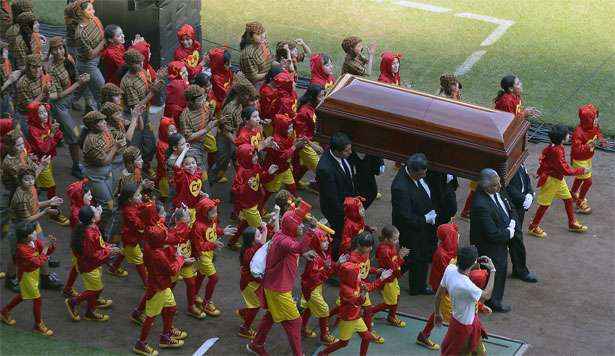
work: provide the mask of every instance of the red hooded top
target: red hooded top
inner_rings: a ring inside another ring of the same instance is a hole
[[[211,221],[208,216],[209,211],[221,202],[217,199],[202,198],[197,204],[195,208],[196,212],[196,219],[193,225],[190,233],[190,237],[192,244],[192,251],[193,257],[198,258],[205,252],[215,250],[216,246],[215,242],[218,240],[218,236],[222,236],[224,233],[222,228],[218,226],[218,220]]]
[[[379,244],[376,250],[376,258],[380,267],[384,269],[390,269],[393,271],[393,275],[386,280],[385,279],[385,283],[393,282],[393,279],[401,277],[402,273],[401,268],[405,261],[399,256],[399,251],[397,246],[387,241],[384,241]]]
[[[260,144],[262,140],[262,129],[260,126],[249,129],[246,125],[242,125],[239,130],[236,138],[234,142],[237,147],[238,147],[244,144],[248,144],[252,145],[256,149],[258,149]]]
[[[340,254],[345,254],[349,252],[353,238],[359,234],[362,233],[365,228],[365,224],[364,217],[360,213],[361,208],[363,208],[362,202],[366,200],[361,197],[346,197],[344,201],[344,212],[345,216],[344,221],[344,226],[341,243],[339,248]]]
[[[437,229],[437,236],[440,242],[432,258],[432,266],[429,278],[429,284],[434,291],[438,289],[445,270],[450,263],[452,259],[456,257],[458,246],[458,228],[456,224],[442,224]]]
[[[516,95],[512,93],[507,92],[502,95],[495,103],[495,109],[511,113],[517,117],[521,115],[523,110],[522,105],[522,101],[521,97]]]
[[[17,268],[18,277],[21,281],[24,272],[33,272],[40,268],[48,259],[48,256],[54,251],[54,247],[50,246],[46,254],[43,254],[43,246],[39,239],[34,241],[34,247],[27,243],[17,243],[15,255],[15,264]]]
[[[222,105],[228,93],[232,86],[232,81],[233,77],[231,69],[225,67],[224,57],[225,49],[223,48],[213,48],[208,52],[209,64],[211,71],[211,79],[212,89],[209,94],[209,99],[215,101],[216,105],[216,111],[221,110]]]
[[[124,58],[124,54],[126,50],[123,44],[112,44],[107,46],[102,50],[100,54],[102,63],[105,82],[109,82],[114,84],[120,87],[121,78],[119,77],[119,73],[120,69],[124,66],[125,62]]]
[[[199,201],[202,184],[202,171],[197,167],[194,173],[190,174],[187,170],[182,167],[173,166],[173,179],[175,186],[176,195],[173,199],[173,204],[177,207],[181,206],[182,202],[190,208],[194,208]]]
[[[254,282],[261,283],[261,279],[255,278],[252,274],[250,268],[250,264],[252,259],[254,255],[262,245],[255,241],[254,245],[244,250],[240,263],[240,290],[243,291],[247,286],[250,282]]]
[[[392,66],[394,59],[398,59],[399,62],[403,56],[399,53],[395,53],[388,51],[381,53],[380,74],[378,81],[385,83],[396,85],[400,85],[400,75],[399,70],[395,75],[392,71]]]
[[[297,138],[304,137],[311,141],[313,138],[315,130],[316,118],[315,109],[311,103],[306,103],[300,107],[294,119],[294,128],[295,134]]]
[[[539,167],[537,171],[538,179],[537,186],[540,187],[544,184],[549,176],[559,180],[563,179],[566,176],[571,176],[583,174],[584,170],[582,167],[574,168],[570,167],[565,158],[565,150],[563,145],[558,145],[550,144],[543,149],[539,162]]]
[[[339,318],[342,320],[349,321],[361,318],[361,310],[366,298],[361,292],[361,287],[360,268],[359,264],[348,261],[342,264],[339,271],[340,285],[339,295],[340,299],[339,314]]]
[[[84,184],[86,184],[89,179],[85,178],[74,182],[70,184],[66,187],[66,193],[69,198],[70,202],[70,225],[72,229],[77,225],[79,221],[78,217],[79,211],[84,204],[83,199],[84,192],[83,188]]]
[[[80,273],[88,273],[101,266],[109,259],[111,253],[111,249],[109,245],[103,241],[101,233],[97,225],[86,227],[82,241],[82,249],[81,254],[76,254],[78,267]]]
[[[252,158],[255,151],[254,147],[249,144],[242,144],[237,150],[237,162],[238,166],[231,190],[233,194],[236,211],[239,211],[261,205],[265,197],[265,192],[263,186],[265,182],[272,179],[262,168],[259,164],[252,164]]]
[[[285,114],[291,117],[294,117],[296,111],[297,99],[297,94],[294,88],[294,80],[293,75],[284,70],[273,79],[276,87],[274,90],[274,98],[273,109],[275,114]]]
[[[149,299],[157,292],[162,291],[172,286],[173,277],[178,274],[184,262],[184,257],[175,255],[176,249],[171,246],[163,246],[170,244],[165,228],[150,228],[148,231],[148,243],[144,244],[143,255],[144,264],[148,272],[146,297]],[[156,208],[151,209],[147,209],[149,213],[157,215]]]
[[[286,212],[283,217],[281,223],[281,229],[274,236],[270,243],[266,259],[266,273],[263,279],[262,286],[267,289],[279,292],[288,292],[292,291],[297,274],[298,262],[300,255],[309,249],[310,239],[305,238],[300,241],[297,240],[297,229],[303,219],[297,208]]]
[[[294,139],[288,132],[289,128],[292,123],[292,119],[286,115],[279,115],[279,114],[274,117],[273,126],[274,132],[273,139],[279,147],[279,150],[269,147],[265,148],[266,156],[263,166],[266,171],[271,165],[276,164],[278,167],[276,174],[280,174],[290,168],[290,161],[294,152]]]
[[[335,81],[335,77],[331,74],[328,75],[325,73],[323,60],[322,58],[322,54],[313,54],[310,59],[311,77],[310,84],[314,84],[319,85],[328,90],[331,86],[332,87]]]
[[[370,255],[366,254],[362,254],[357,251],[352,251],[350,254],[349,261],[353,262],[358,264],[360,268],[360,276],[363,288],[368,291],[372,291],[379,288],[382,284],[382,280],[381,282],[379,278],[372,282],[367,281],[370,274],[378,274],[378,270],[371,265]]]
[[[591,104],[587,104],[587,105],[580,107],[578,114],[580,121],[572,135],[571,160],[583,161],[593,158],[594,150],[588,143],[592,141],[599,140],[604,141],[604,138],[600,129],[600,127],[595,124],[595,120],[598,116],[598,109]]]
[[[166,163],[167,159],[166,152],[169,148],[168,137],[168,129],[170,125],[175,125],[174,119],[167,117],[163,117],[160,122],[159,127],[158,134],[158,138],[156,148],[156,158],[157,162],[156,179],[156,185],[158,186],[161,178],[165,178],[167,174],[166,167]]]
[[[333,274],[334,270],[331,258],[327,251],[322,251],[322,241],[331,241],[331,239],[326,233],[319,229],[314,229],[307,232],[306,238],[310,240],[310,249],[316,252],[317,256],[310,261],[307,262],[301,277],[301,286],[303,295],[306,300],[309,300],[311,293],[317,286],[322,284]]]
[[[272,120],[275,114],[276,105],[276,101],[275,90],[270,84],[263,84],[259,91],[259,101],[258,99],[259,106],[259,114],[262,119]]]
[[[133,45],[131,48],[136,50],[144,56],[143,65],[143,69],[146,70],[150,77],[151,82],[154,82],[156,80],[157,76],[156,72],[150,63],[151,51],[151,47],[148,42],[144,40]]]
[[[166,95],[164,116],[173,118],[178,127],[180,115],[187,105],[184,93],[189,88],[189,83],[180,76],[181,69],[185,67],[184,63],[180,61],[171,61],[168,66],[168,73],[169,81],[166,87]]]
[[[141,210],[144,208],[144,204],[140,203],[130,203],[121,208],[123,225],[122,228],[122,242],[124,246],[136,246],[143,237],[145,226],[140,217]]]
[[[174,60],[181,61],[185,64],[188,70],[189,78],[193,79],[196,75],[202,71],[200,50],[201,52],[201,44],[196,39],[196,33],[193,27],[188,24],[184,24],[177,32],[179,44],[174,53]],[[193,44],[191,48],[185,48],[181,43],[181,41],[184,36],[188,36],[193,40]]]
[[[40,158],[46,155],[50,155],[52,158],[56,156],[56,144],[64,137],[60,129],[57,129],[54,134],[52,131],[51,106],[48,104],[44,104],[34,101],[28,105],[28,125],[29,135],[27,135],[27,140],[33,154]],[[45,105],[48,115],[47,121],[43,124],[39,118],[38,111],[41,105]]]

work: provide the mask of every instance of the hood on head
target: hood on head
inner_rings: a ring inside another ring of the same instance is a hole
[[[274,117],[273,121],[274,135],[278,136],[287,137],[288,137],[288,130],[290,126],[293,122],[291,118],[288,115],[284,114],[276,114]]]
[[[255,148],[250,144],[246,143],[239,146],[237,150],[237,160],[240,166],[246,169],[251,169],[254,165],[252,161],[252,156],[253,158]]]
[[[38,110],[41,105],[45,106],[48,114],[48,123],[50,123],[51,117],[50,108],[52,107],[48,104],[44,104],[37,101],[32,101],[27,107],[28,112],[27,113],[27,120],[29,126],[33,126],[39,128],[44,128],[39,118]]]
[[[175,124],[173,119],[168,117],[163,117],[160,122],[158,132],[158,139],[164,142],[168,142],[168,127]]]
[[[196,41],[196,33],[193,27],[194,26],[192,26],[188,24],[183,24],[177,32],[178,41],[181,42],[183,37],[187,36],[193,40],[194,41]]]
[[[302,218],[297,212],[295,208],[286,212],[282,218],[281,225],[281,230],[283,234],[295,238],[297,235],[297,231],[299,226],[302,222]]]
[[[143,205],[140,212],[140,216],[142,223],[146,226],[153,226],[157,225],[160,220],[157,209],[155,203],[150,202]]]
[[[486,270],[479,269],[475,269],[470,272],[469,277],[472,282],[478,287],[482,289],[486,287],[489,276],[489,272]]]
[[[594,105],[590,103],[583,106],[579,108],[578,114],[580,121],[580,126],[585,130],[590,130],[594,128],[594,121],[598,114],[598,109]]]
[[[70,200],[70,204],[75,206],[79,206],[83,204],[83,198],[84,192],[83,188],[85,183],[87,182],[87,178],[78,181],[76,181],[70,184],[66,187],[66,193]]]
[[[322,54],[315,54],[311,56],[310,61],[310,67],[312,75],[312,77],[317,77],[322,78],[324,79],[329,77],[330,76],[325,73],[324,66],[323,58]]]
[[[440,245],[447,253],[456,255],[458,247],[458,228],[456,224],[449,223],[438,226],[437,231],[437,236],[440,241]]]
[[[394,53],[390,51],[386,51],[381,54],[380,72],[385,74],[388,76],[393,77],[397,75],[392,72],[392,66],[394,59],[396,59],[401,60],[402,56],[402,55],[398,53]]]
[[[343,263],[340,267],[339,274],[341,284],[349,286],[355,286],[359,284],[359,277],[360,267],[358,263],[350,262],[348,261]]]
[[[360,221],[364,219],[360,214],[360,210],[365,200],[363,197],[346,197],[344,201],[344,211],[345,217],[351,220],[356,221]]]
[[[206,198],[202,198],[195,207],[196,217],[197,220],[205,222],[209,221],[208,212],[219,204],[221,200]]]
[[[151,56],[151,47],[149,43],[147,41],[143,40],[143,41],[137,43],[132,46],[132,48],[136,50],[143,55],[144,59],[143,62],[143,66],[144,68],[149,66],[149,60]]]
[[[212,73],[220,73],[226,71],[224,58],[224,54],[226,50],[223,48],[212,48],[208,54],[209,58],[209,62]]]
[[[179,61],[171,61],[168,65],[168,75],[169,79],[173,80],[177,79],[181,79],[181,68],[185,68],[185,64],[183,62]]]
[[[327,241],[331,242],[331,240],[330,236],[320,229],[312,229],[307,233],[309,234],[310,242],[310,248],[313,250],[317,253],[322,255],[325,251],[322,250],[322,245],[321,245],[323,241]]]
[[[274,83],[278,89],[290,94],[294,90],[293,85],[294,87],[294,80],[293,76],[287,71],[285,70],[280,73],[274,77]]]
[[[147,237],[145,240],[153,250],[154,249],[162,248],[166,244],[167,240],[167,235],[165,230],[161,228],[156,226],[157,227],[149,228],[147,230]]]

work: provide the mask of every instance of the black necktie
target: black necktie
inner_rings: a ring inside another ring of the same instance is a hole
[[[495,202],[498,208],[499,208],[500,214],[502,218],[505,222],[509,222],[510,220],[510,218],[508,214],[507,215],[506,207],[501,204],[498,198],[497,194],[494,194]],[[502,198],[502,203],[505,204],[503,200]]]
[[[344,172],[346,175],[348,179],[352,180],[352,177],[349,169],[344,159],[341,160],[341,161]]]

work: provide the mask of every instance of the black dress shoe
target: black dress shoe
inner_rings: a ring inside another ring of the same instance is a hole
[[[512,274],[512,278],[515,278],[528,283],[537,283],[538,281],[536,275],[531,272],[526,273],[528,274],[523,275],[517,274],[519,273],[514,273]]]
[[[435,294],[433,290],[429,287],[426,287],[426,288],[419,290],[411,290],[409,291],[409,295],[413,296],[420,295],[433,295]]]
[[[62,282],[59,279],[55,273],[51,273],[48,275],[42,275],[40,276],[41,288],[43,289],[56,290],[60,290],[63,286]]]
[[[512,310],[511,306],[507,305],[488,305],[492,310],[493,312],[500,313],[507,313],[511,311]]]

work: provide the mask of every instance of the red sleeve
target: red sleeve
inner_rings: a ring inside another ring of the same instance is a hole
[[[125,225],[129,225],[133,231],[142,231],[146,228],[139,215],[140,215],[141,205],[134,206],[128,207],[123,210],[123,220]]]
[[[511,100],[510,100],[508,95],[505,95],[497,101],[495,105],[495,109],[515,114],[516,112],[516,104]]]
[[[88,264],[96,267],[101,265],[108,259],[110,254],[110,250],[107,246],[103,247],[101,246],[99,233],[91,230],[93,229],[86,229],[84,236],[83,243],[83,248],[82,255],[84,259],[88,260]]]
[[[249,134],[246,130],[240,129],[239,133],[235,140],[235,145],[238,147],[243,144],[248,144],[252,143],[250,141]]]
[[[167,241],[169,245],[176,245],[185,241],[189,240],[191,230],[188,224],[180,222],[172,229],[168,231]]]
[[[219,223],[217,223],[216,226],[216,233],[218,237],[219,238],[223,236],[224,236],[224,228],[219,225]]]
[[[28,245],[24,244],[18,244],[16,252],[16,260],[18,263],[18,267],[26,272],[30,272],[34,271],[42,266],[47,260],[47,255],[43,254],[36,255],[34,249]]]
[[[590,146],[585,142],[583,132],[581,128],[577,127],[572,136],[571,155],[573,157],[584,156],[588,155],[592,153]]]
[[[583,174],[584,170],[585,169],[581,167],[575,168],[570,167],[565,158],[563,147],[562,149],[558,151],[558,156],[557,158],[559,167],[564,175],[571,176]]]
[[[287,252],[301,254],[309,250],[310,239],[304,238],[300,241],[290,238],[285,238],[280,241],[279,245],[282,250]]]
[[[356,306],[360,306],[364,303],[365,299],[361,294],[355,294],[355,289],[350,286],[346,285],[342,283],[340,286],[340,299],[342,303],[351,304]]]
[[[183,264],[184,260],[183,256],[176,256],[172,249],[164,250],[154,254],[154,262],[158,267],[161,272],[168,276],[174,276],[178,274]]]
[[[191,240],[193,256],[197,258],[204,252],[208,251],[212,251],[216,249],[216,244],[210,242],[205,239],[205,234],[207,227],[205,224],[197,222],[193,227],[190,233],[190,240]]]

